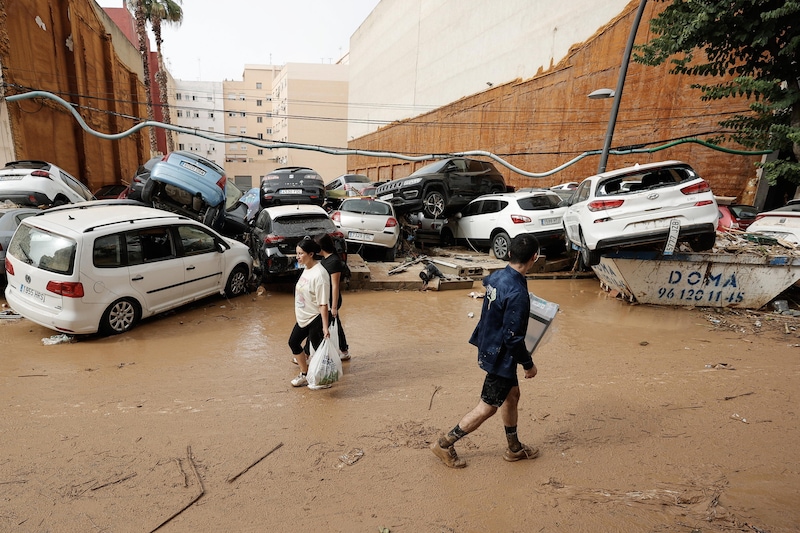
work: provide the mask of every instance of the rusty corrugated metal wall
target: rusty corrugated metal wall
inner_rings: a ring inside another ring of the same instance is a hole
[[[137,74],[119,60],[103,23],[88,0],[0,0],[0,51],[6,95],[36,90],[49,91],[78,106],[78,111],[90,127],[104,133],[118,133],[137,124],[130,117],[146,117],[144,87]],[[37,99],[8,103],[16,159],[42,159],[62,167],[94,190],[105,184],[128,182],[138,165],[147,160],[149,152],[146,136],[139,132],[118,141],[104,140],[84,132],[68,111],[55,102]]]
[[[501,156],[514,166],[526,171],[540,173],[554,169],[586,151],[602,149],[613,100],[591,100],[586,95],[599,88],[615,88],[621,60],[639,2],[634,0],[620,16],[601,29],[589,41],[575,46],[563,61],[531,79],[514,81],[465,98],[427,114],[387,126],[376,132],[351,141],[347,146],[352,149],[383,150],[408,154],[447,153],[471,150],[486,150]],[[730,99],[701,103],[699,90],[690,88],[699,79],[668,74],[668,66],[650,67],[631,62],[628,70],[611,148],[653,143],[664,144],[669,140],[690,136],[709,139],[704,133],[719,131],[718,121],[734,112],[747,110],[747,101]],[[688,162],[711,183],[715,195],[744,197],[745,190],[756,174],[754,165],[761,157],[732,155],[695,144],[682,144],[675,147],[648,154],[610,155],[606,169],[611,170],[635,164],[674,159]],[[560,172],[544,178],[529,178],[497,165],[509,184],[519,187],[541,186],[546,187],[569,181],[579,181],[597,171],[600,156],[589,156]],[[398,159],[348,156],[348,171],[363,174],[380,181],[406,176],[425,163],[410,163]],[[662,6],[652,3],[646,8],[635,43],[643,43],[650,39],[649,21]]]

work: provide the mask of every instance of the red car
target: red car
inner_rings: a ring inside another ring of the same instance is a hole
[[[754,206],[726,203],[718,197],[718,206],[720,214],[719,218],[718,227],[718,231],[728,231],[733,230],[746,231],[749,226],[756,218],[758,211]]]

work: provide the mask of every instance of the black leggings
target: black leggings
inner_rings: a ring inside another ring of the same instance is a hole
[[[336,320],[336,324],[338,327],[338,343],[340,352],[344,353],[349,351],[346,336],[341,322],[338,317],[334,318],[332,314],[329,314],[329,324],[332,325],[334,320]]]
[[[316,349],[320,344],[324,338],[321,315],[318,315],[307,327],[301,327],[296,323],[291,333],[288,343],[293,355],[298,355],[304,352],[308,355],[310,351],[307,344],[310,343],[312,348]],[[309,341],[304,348],[302,344],[304,340]]]

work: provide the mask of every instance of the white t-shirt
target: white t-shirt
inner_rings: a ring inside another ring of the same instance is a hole
[[[320,313],[319,306],[323,304],[328,305],[330,298],[330,276],[320,262],[319,262],[310,269],[304,269],[295,287],[295,311],[297,324],[303,327],[308,326]]]

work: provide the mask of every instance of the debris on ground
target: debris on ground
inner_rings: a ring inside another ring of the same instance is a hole
[[[53,345],[67,343],[71,343],[75,341],[74,337],[64,334],[54,335],[48,338],[43,338],[42,341],[43,345]]]
[[[362,458],[364,454],[363,450],[359,448],[354,448],[347,453],[339,456],[339,464],[337,464],[337,468],[342,468],[345,466],[349,466],[354,464]]]

